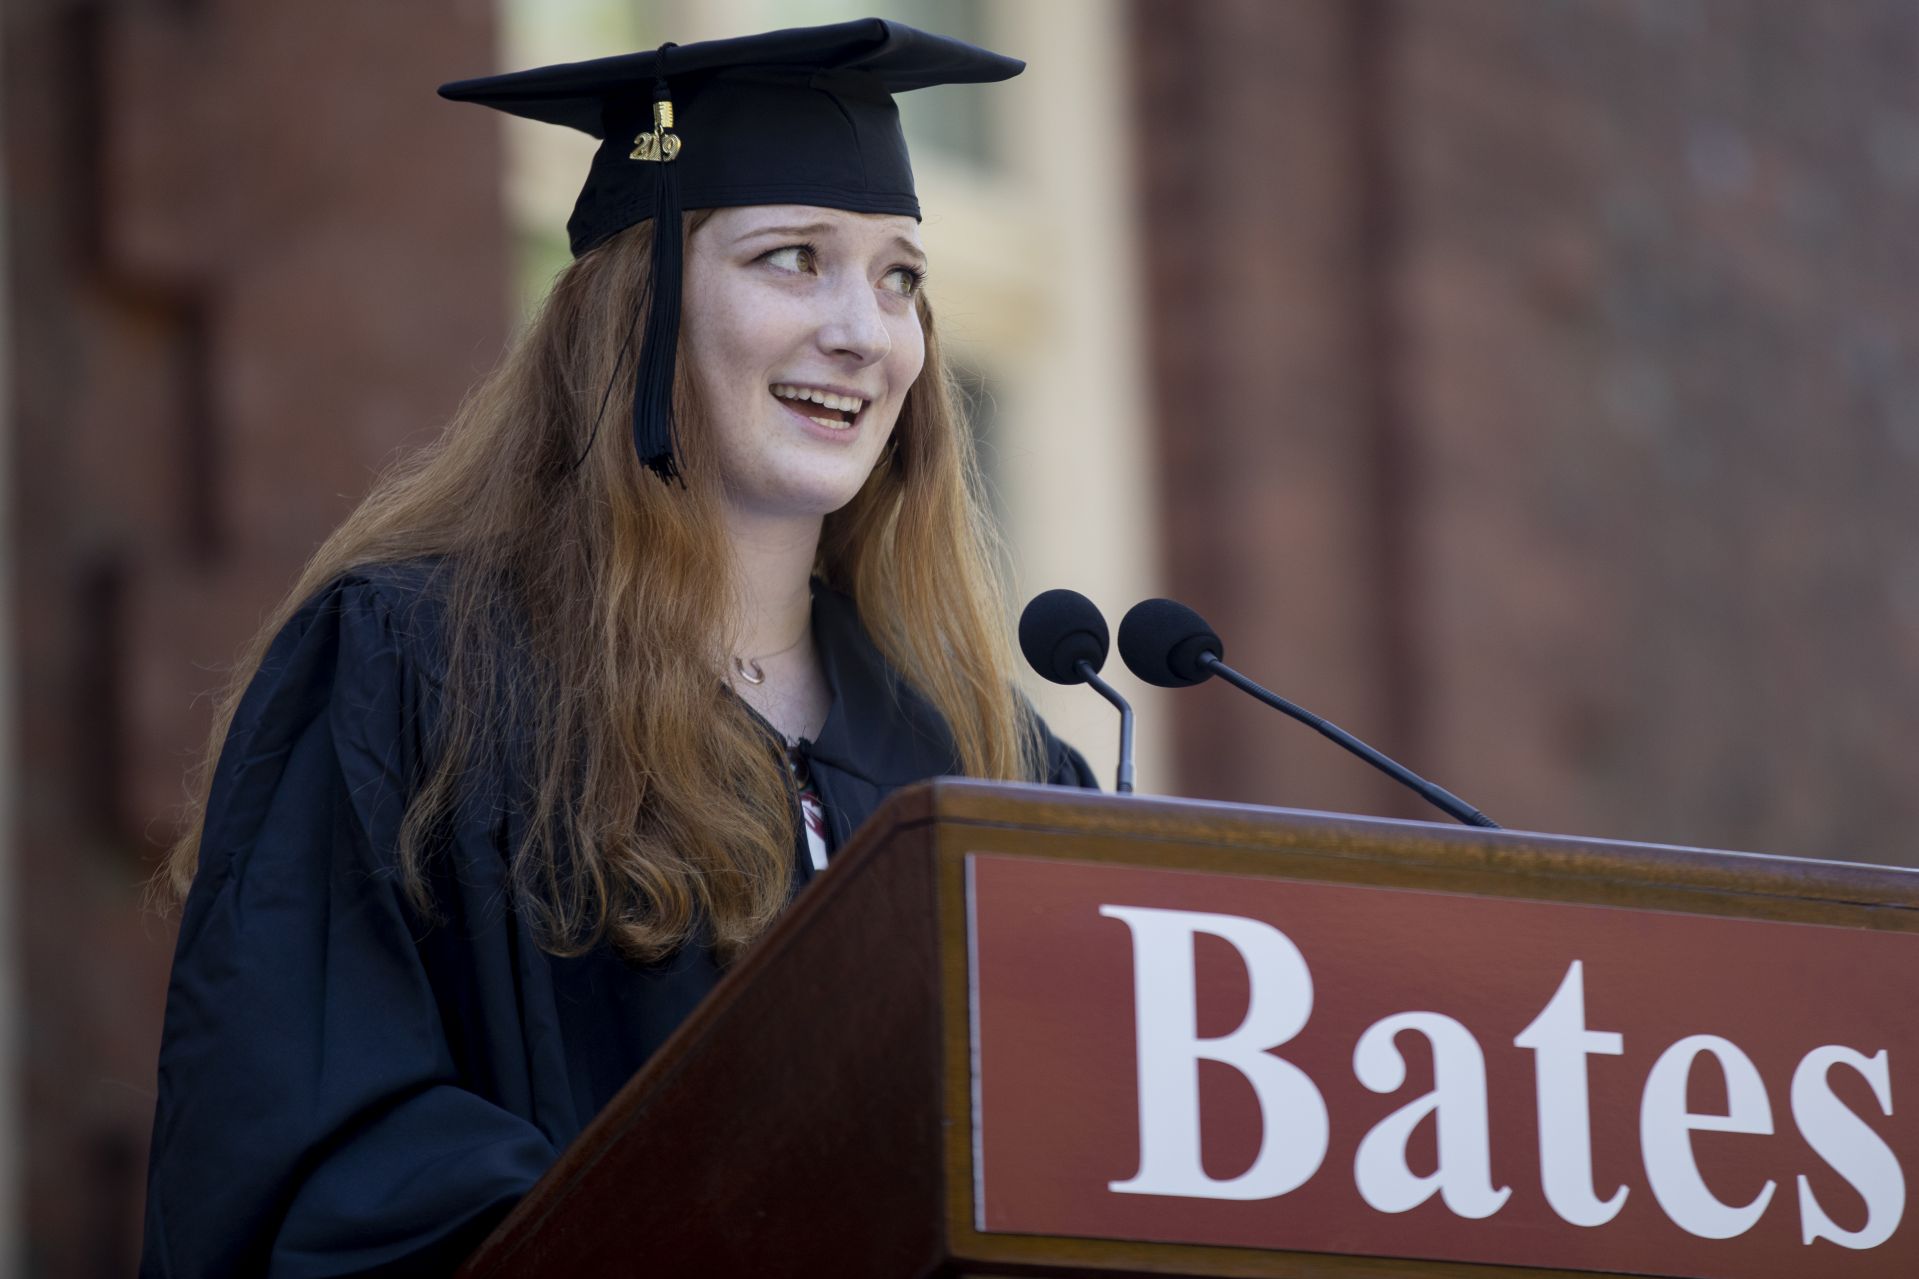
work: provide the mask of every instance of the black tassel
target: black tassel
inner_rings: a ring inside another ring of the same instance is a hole
[[[682,288],[682,213],[676,163],[681,140],[669,132],[674,121],[664,67],[667,45],[658,52],[654,140],[660,158],[653,162],[656,184],[650,302],[643,341],[637,362],[633,414],[633,439],[638,458],[664,482],[680,482],[673,415],[673,402]]]

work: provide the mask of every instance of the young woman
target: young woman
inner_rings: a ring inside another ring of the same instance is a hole
[[[318,552],[248,658],[216,732],[201,818],[173,851],[167,878],[186,902],[167,1009],[143,1266],[145,1274],[427,1274],[451,1269],[546,1168],[890,790],[939,773],[1091,784],[1083,760],[1049,736],[1018,697],[965,428],[938,348],[907,162],[890,93],[937,82],[1005,79],[1020,63],[872,19],[465,82],[443,93],[590,130],[605,139],[571,223],[576,256],[536,320],[435,445],[391,474]]]

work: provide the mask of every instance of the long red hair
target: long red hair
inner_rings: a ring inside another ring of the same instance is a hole
[[[532,742],[528,837],[510,856],[517,901],[550,951],[572,954],[609,940],[635,959],[657,958],[687,942],[703,922],[721,953],[733,953],[767,926],[789,896],[794,833],[783,766],[742,704],[725,691],[717,660],[733,616],[733,574],[721,519],[719,482],[684,367],[675,390],[684,488],[664,486],[637,463],[617,394],[603,429],[593,429],[632,320],[648,296],[652,224],[643,222],[572,262],[499,367],[476,387],[437,441],[394,466],[316,554],[246,651],[220,704],[184,830],[167,857],[161,884],[178,899],[195,876],[208,786],[236,706],[273,636],[305,601],[350,570],[438,555],[445,621],[445,702],[429,778],[410,801],[395,858],[411,898],[431,913],[427,853],[477,759],[511,729]],[[816,573],[852,597],[878,649],[946,718],[966,774],[1006,780],[1035,775],[1033,728],[1015,693],[997,551],[981,503],[973,446],[924,293],[917,306],[927,342],[924,372],[906,395],[891,445],[853,502],[825,520]],[[516,631],[510,670],[496,628],[504,615]]]

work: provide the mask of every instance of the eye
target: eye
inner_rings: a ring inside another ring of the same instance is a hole
[[[885,287],[904,296],[916,295],[924,286],[927,274],[923,268],[907,265],[901,265],[890,269],[883,279]]]
[[[763,254],[759,260],[767,263],[779,269],[796,273],[812,273],[816,265],[816,250],[809,244],[783,246]]]

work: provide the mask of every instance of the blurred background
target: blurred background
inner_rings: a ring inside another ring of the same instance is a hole
[[[132,1271],[172,922],[142,912],[140,889],[169,833],[224,668],[311,550],[396,455],[427,440],[498,357],[566,257],[563,229],[590,143],[435,98],[437,83],[477,73],[877,12],[1022,55],[1031,69],[1010,85],[907,95],[936,306],[962,366],[1021,595],[1071,584],[1117,618],[1140,596],[1173,593],[1212,619],[1235,663],[1519,828],[1911,865],[1919,795],[1919,8],[1905,0],[576,0],[6,0],[0,11],[0,656],[10,677],[0,687],[0,1273],[88,1278]],[[1418,818],[1434,817],[1320,738],[1217,685],[1153,697],[1119,673],[1141,710],[1143,791]],[[1035,689],[1047,716],[1109,771],[1114,724],[1088,692]]]

